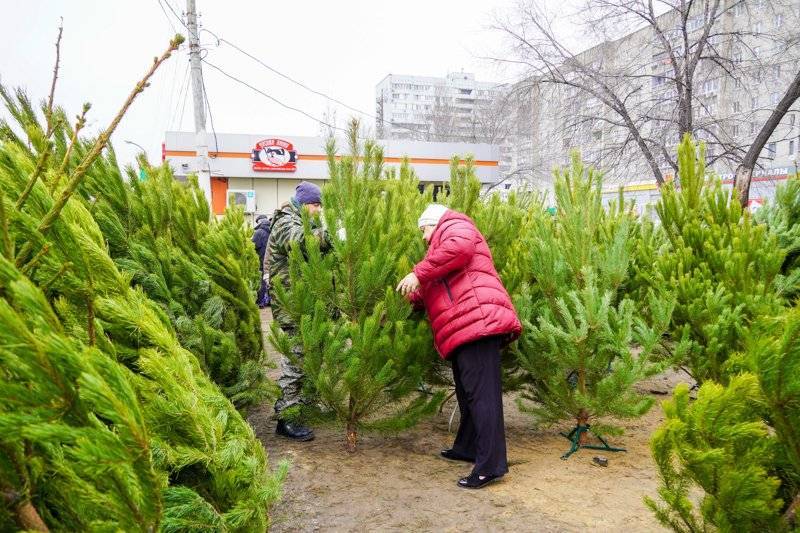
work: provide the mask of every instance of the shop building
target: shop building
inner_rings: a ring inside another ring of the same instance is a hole
[[[323,137],[311,137],[263,134],[238,134],[217,133],[207,135],[210,160],[212,207],[214,214],[222,214],[230,200],[242,204],[246,212],[253,214],[261,213],[270,214],[293,195],[296,185],[304,180],[322,185],[328,177],[327,158],[325,150],[327,139]],[[384,150],[385,168],[399,167],[404,157],[408,157],[412,167],[422,183],[440,184],[449,180],[449,161],[454,154],[463,157],[470,155],[475,159],[476,175],[486,189],[500,179],[499,172],[500,149],[497,145],[481,144],[426,142],[403,140],[377,140]],[[169,163],[179,180],[197,171],[196,152],[196,134],[192,132],[166,132],[163,147],[163,159]],[[347,143],[342,139],[337,141],[340,154],[346,149]]]

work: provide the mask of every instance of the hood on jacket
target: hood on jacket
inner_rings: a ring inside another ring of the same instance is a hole
[[[263,214],[256,217],[254,230],[265,230],[269,231],[271,224],[270,218],[266,215]]]

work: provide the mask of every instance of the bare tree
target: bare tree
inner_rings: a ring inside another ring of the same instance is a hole
[[[781,121],[786,115],[791,107],[800,97],[800,70],[778,104],[762,127],[743,159],[736,172],[734,193],[738,194],[738,198],[742,206],[746,206],[748,203],[750,186],[753,174],[758,158],[767,142]]]
[[[617,167],[616,178],[627,179],[644,164],[659,185],[678,170],[674,147],[686,133],[707,142],[708,164],[735,169],[745,155],[756,132],[741,130],[755,123],[765,109],[755,97],[763,92],[762,81],[768,76],[773,87],[782,86],[784,75],[797,68],[798,46],[796,0],[587,0],[580,16],[583,40],[598,44],[581,53],[575,52],[554,23],[555,17],[538,6],[536,2],[522,0],[506,18],[498,17],[494,27],[508,37],[513,58],[502,59],[526,66],[531,80],[541,85],[544,118],[538,134],[562,157],[572,146],[588,146],[591,158],[609,168]],[[766,121],[764,128],[772,127],[766,137],[773,133],[776,121]]]
[[[461,140],[462,133],[459,128],[460,118],[458,112],[458,108],[454,105],[453,100],[448,91],[446,86],[440,86],[435,89],[434,100],[429,111],[425,115],[425,119],[428,124],[427,135],[424,136],[424,140],[440,142],[453,142]]]

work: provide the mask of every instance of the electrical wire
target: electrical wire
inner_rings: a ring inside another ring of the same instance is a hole
[[[164,1],[169,9],[182,26],[188,30],[188,27],[181,16],[180,17],[172,6],[170,1],[168,0],[164,0]],[[161,1],[162,0],[158,0],[160,4]]]
[[[201,76],[201,80],[202,86],[206,107],[208,111],[212,131],[215,143],[215,153],[219,154],[219,148],[216,131],[215,130],[213,116],[211,109],[210,103],[208,97],[208,92],[207,92],[203,76]]]
[[[190,84],[187,77],[187,82],[184,89],[183,99],[182,102],[179,122],[177,126],[177,130],[181,130],[184,116],[189,89]]]
[[[161,0],[157,0],[158,3],[173,32],[173,34],[177,34],[178,33],[171,19],[167,13],[163,5]]]
[[[344,102],[325,93],[318,91],[270,66],[258,58],[227,39],[221,38],[212,31],[202,27],[198,33],[206,32],[212,35],[217,41],[217,45],[224,42],[236,50],[275,74],[316,95],[320,96],[349,110],[393,127],[421,134],[428,134],[427,130],[412,128],[379,118],[372,114],[349,105]],[[229,74],[201,57],[202,61],[232,80],[244,85],[254,91],[259,93],[285,108],[295,111],[329,128],[345,132],[345,128],[338,127],[311,115],[300,109],[287,105],[244,81]],[[188,30],[187,25],[172,6],[169,0],[164,0],[168,8],[179,22]],[[211,114],[204,82],[203,81],[206,104]],[[213,131],[213,117],[211,119]]]
[[[226,72],[219,67],[204,59],[203,63],[216,70],[228,78],[238,83],[247,87],[283,107],[303,115],[308,118],[316,122],[329,128],[346,132],[347,130],[328,123],[298,108],[296,108],[284,103],[263,91],[257,88],[243,80],[232,75]]]
[[[188,62],[187,62],[183,78],[180,85],[179,85],[177,94],[178,96],[175,102],[175,106],[169,123],[170,127],[177,127],[177,121],[179,114],[181,111],[181,96],[183,95],[189,76],[190,68]]]
[[[318,91],[265,63],[260,59],[228,40],[220,37],[210,30],[203,28],[200,33],[204,31],[212,35],[217,41],[217,43],[226,43],[242,54],[246,56],[271,72],[312,93],[344,107],[349,110],[393,127],[421,134],[427,135],[429,131],[404,126],[378,117],[370,113],[351,106],[325,93]]]

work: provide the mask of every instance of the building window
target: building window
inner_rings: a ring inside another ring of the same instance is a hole
[[[777,149],[776,142],[771,142],[767,144],[767,157],[769,158],[773,158],[774,160],[776,153]]]
[[[703,83],[702,88],[702,92],[706,94],[712,93],[718,91],[720,86],[720,78],[715,78],[717,79],[708,80]]]
[[[795,151],[795,140],[790,140],[789,143],[789,155],[793,155]]]
[[[772,77],[776,80],[780,79],[781,73],[781,66],[779,65],[774,65],[772,69]]]
[[[735,113],[741,112],[741,103],[737,101],[734,101],[732,107],[734,112],[737,112]]]
[[[774,18],[774,26],[779,29],[782,25],[783,19],[783,15],[781,14],[776,14]]]
[[[743,0],[739,2],[734,6],[734,16],[739,17],[737,16],[741,16],[744,12],[744,8],[745,8],[744,4],[744,0]]]
[[[771,102],[773,105],[777,105],[779,103],[781,96],[779,93],[772,93],[771,96]]]
[[[757,127],[756,123],[751,123],[750,126],[750,135],[756,135],[757,131]]]
[[[737,125],[733,125],[732,128],[732,136],[735,138],[739,136],[739,126]]]
[[[751,96],[751,109],[755,110],[758,106],[758,98],[757,96],[753,96],[752,98]]]
[[[795,115],[793,114],[789,114],[788,117],[788,123],[790,127],[794,127],[795,123]]]
[[[704,21],[702,15],[697,16],[693,17],[688,20],[686,26],[689,32],[696,30],[703,26]]]
[[[762,23],[763,22],[759,21],[755,23],[753,27],[753,32],[757,35],[761,34],[762,32]]]

